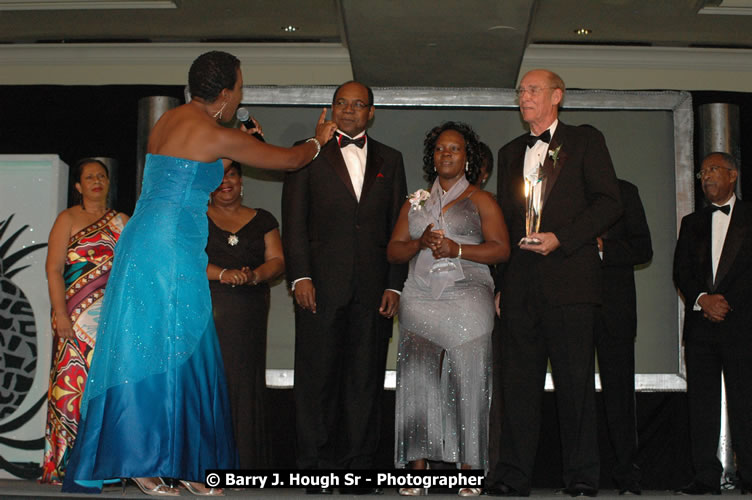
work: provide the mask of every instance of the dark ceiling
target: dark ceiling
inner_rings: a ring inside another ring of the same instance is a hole
[[[170,6],[174,8],[71,8],[94,0],[54,0],[46,2],[0,0],[0,44],[116,42],[137,42],[340,43],[349,49],[354,76],[380,86],[420,85],[425,86],[481,86],[510,87],[515,84],[524,52],[529,44],[581,44],[635,46],[752,48],[752,0],[367,0],[140,0],[138,6]],[[587,37],[574,33],[579,27],[592,30]],[[109,7],[117,2],[134,3],[130,0],[109,0]],[[288,25],[298,28],[293,33],[282,29]],[[56,10],[46,10],[42,4],[53,4]],[[20,6],[31,10],[11,10]]]

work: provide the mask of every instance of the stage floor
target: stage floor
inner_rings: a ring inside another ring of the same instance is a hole
[[[6,479],[0,479],[0,499],[4,500],[37,498],[50,499],[71,499],[80,498],[90,500],[94,500],[102,498],[123,499],[143,499],[148,497],[130,483],[123,494],[121,487],[108,487],[99,495],[64,494],[60,492],[60,487],[43,484],[33,481]],[[241,491],[228,490],[225,497],[238,499],[247,498],[305,498],[323,500],[330,496],[309,496],[301,489],[250,489]],[[571,497],[549,489],[537,489],[532,492],[531,498],[552,498],[563,500]],[[657,498],[677,498],[671,491],[643,491],[642,497]],[[396,489],[388,489],[380,496],[361,496],[347,495],[354,498],[371,499],[386,497],[399,497]],[[601,490],[597,498],[620,498],[615,490]],[[430,493],[429,497],[440,498],[459,498],[454,494],[446,491]],[[740,490],[728,490],[723,492],[723,496],[740,496]],[[181,487],[181,497],[193,497],[190,493]],[[489,499],[494,497],[483,497]]]

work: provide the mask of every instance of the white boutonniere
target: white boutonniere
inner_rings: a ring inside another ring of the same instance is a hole
[[[426,201],[430,198],[430,192],[423,189],[419,189],[413,193],[408,195],[407,197],[411,205],[411,210],[421,210]]]
[[[559,144],[555,149],[547,151],[549,156],[553,161],[553,167],[555,170],[557,162],[559,158],[559,153],[562,146],[562,144]]]

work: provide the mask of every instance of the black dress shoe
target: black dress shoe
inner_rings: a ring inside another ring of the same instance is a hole
[[[528,497],[530,493],[521,493],[515,489],[503,483],[499,483],[492,486],[487,487],[483,490],[482,494],[487,496],[506,497]]]
[[[340,488],[340,494],[357,495],[382,495],[384,491],[380,488],[366,487],[347,487],[343,488]]]
[[[688,485],[680,489],[675,491],[676,494],[687,495],[703,495],[708,494],[717,495],[721,495],[720,485],[713,487],[694,481]]]
[[[639,482],[631,482],[620,485],[619,489],[619,495],[641,495],[641,487]]]
[[[619,495],[641,495],[641,488],[638,486],[633,487],[623,488],[619,489]]]
[[[333,494],[333,489],[331,488],[313,487],[309,487],[307,488],[306,489],[306,494],[317,495],[315,494],[322,495],[329,495]]]
[[[586,496],[591,497],[595,497],[598,493],[598,489],[586,483],[577,482],[579,483],[574,483],[563,490],[563,492],[573,497]]]

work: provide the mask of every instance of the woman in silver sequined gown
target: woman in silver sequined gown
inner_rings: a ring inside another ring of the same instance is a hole
[[[493,284],[488,265],[505,261],[509,255],[509,238],[501,211],[492,195],[473,186],[480,172],[480,159],[477,135],[463,123],[448,122],[429,131],[424,143],[424,169],[428,180],[433,183],[429,199],[421,203],[418,191],[404,205],[387,250],[391,262],[410,262],[409,273],[401,296],[399,313],[400,339],[397,370],[396,417],[396,465],[421,469],[426,467],[426,459],[462,464],[464,468],[486,469],[491,375],[491,335],[494,319]]]

